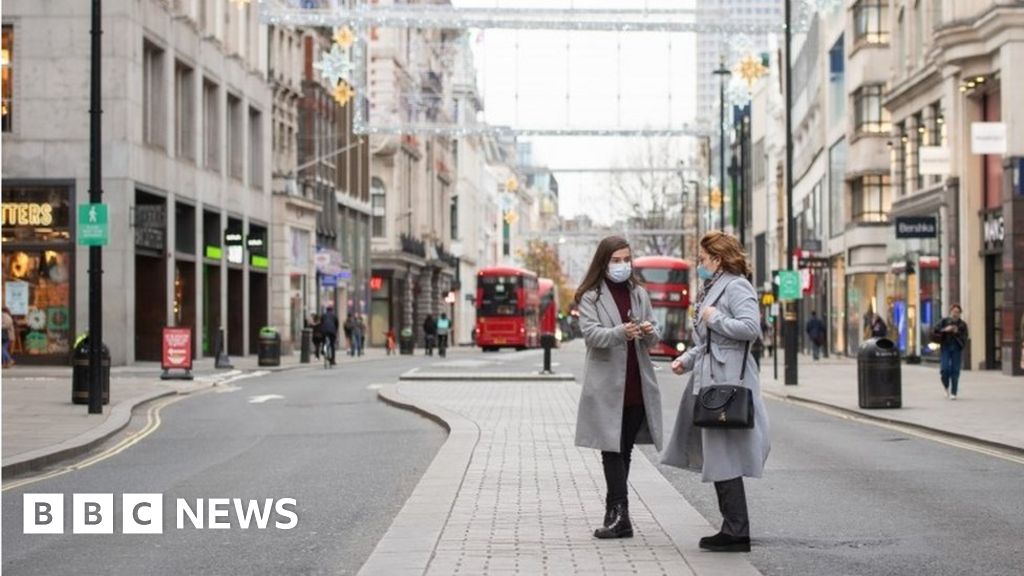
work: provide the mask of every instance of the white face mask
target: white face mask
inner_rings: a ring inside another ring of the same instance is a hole
[[[618,263],[610,263],[608,267],[607,274],[608,278],[612,281],[618,283],[624,282],[630,278],[632,273],[631,263],[627,262],[622,262]]]

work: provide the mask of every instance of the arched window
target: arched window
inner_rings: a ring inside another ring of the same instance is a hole
[[[385,237],[385,222],[386,192],[383,181],[379,178],[373,177],[371,181],[371,191],[372,229],[372,236],[376,238]]]

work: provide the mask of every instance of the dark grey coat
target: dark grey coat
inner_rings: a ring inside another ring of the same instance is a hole
[[[639,432],[636,443],[654,443],[660,451],[662,443],[662,412],[659,388],[648,350],[660,341],[660,328],[654,321],[650,299],[645,289],[639,286],[634,287],[631,296],[633,314],[642,322],[649,321],[656,326],[654,332],[637,340],[627,341],[622,319],[607,286],[602,285],[600,290],[594,289],[584,295],[579,305],[579,324],[587,347],[582,389],[577,417],[575,445],[610,452],[619,452],[624,401],[627,357],[627,346],[635,346],[640,370],[642,391],[646,413],[646,422]]]
[[[701,470],[703,481],[708,482],[727,480],[741,476],[760,477],[770,449],[769,423],[760,388],[758,369],[751,353],[744,359],[745,347],[761,335],[759,307],[755,290],[745,278],[724,273],[717,281],[703,301],[708,307],[721,295],[714,313],[707,324],[697,319],[693,335],[694,345],[679,358],[690,377],[682,398],[674,428],[661,455],[663,463],[682,468]],[[693,414],[697,391],[712,381],[712,367],[715,383],[734,384],[738,381],[744,360],[747,367],[743,385],[753,390],[755,421],[753,429],[726,430],[694,427]],[[707,353],[707,328],[711,330],[711,359]]]

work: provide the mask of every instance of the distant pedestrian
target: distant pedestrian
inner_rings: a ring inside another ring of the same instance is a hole
[[[335,314],[333,306],[328,305],[325,310],[320,319],[321,330],[323,337],[331,351],[331,363],[333,366],[336,362],[336,358],[338,327],[338,319]]]
[[[434,347],[436,342],[437,332],[437,324],[432,315],[428,314],[424,320],[423,325],[425,352],[427,356],[432,356]]]
[[[352,331],[353,348],[355,356],[362,356],[364,351],[366,328],[365,320],[362,315],[357,313],[354,318],[353,322]]]
[[[824,323],[818,316],[816,310],[812,310],[811,317],[806,324],[806,333],[811,343],[813,360],[815,361],[819,360],[822,349],[826,341],[826,328]]]
[[[576,291],[574,299],[579,311],[579,322],[586,348],[586,361],[578,411],[575,445],[600,450],[607,489],[604,525],[594,531],[594,536],[601,539],[633,537],[633,530],[629,514],[627,483],[634,443],[654,443],[660,450],[662,438],[662,412],[659,387],[648,350],[660,341],[649,296],[632,269],[632,255],[629,243],[620,236],[608,236],[599,243],[584,279]]]
[[[950,309],[950,315],[940,321],[933,331],[932,337],[933,341],[937,341],[941,346],[940,378],[946,393],[946,397],[953,400],[957,398],[959,381],[962,364],[962,353],[967,344],[968,336],[968,326],[962,319],[962,307],[958,304],[953,304]]]
[[[395,332],[393,327],[389,327],[389,329],[385,332],[386,344],[386,354],[389,356],[393,354],[396,350],[396,339]]]
[[[343,327],[347,347],[349,356],[354,356],[355,352],[353,337],[354,320],[350,312],[346,317]]]
[[[3,306],[2,311],[2,367],[7,368],[12,367],[15,363],[10,351],[11,346],[15,339],[15,325],[13,316],[7,306]]]
[[[309,324],[312,331],[312,342],[315,356],[319,361],[320,357],[320,353],[323,342],[323,333],[321,329],[320,315],[313,313],[311,317]]]
[[[876,338],[883,338],[888,336],[888,328],[885,322],[879,314],[875,313],[871,321],[870,328],[871,337]]]
[[[750,268],[738,239],[718,231],[710,231],[700,241],[697,274],[704,282],[694,306],[693,346],[671,363],[674,374],[692,373],[682,396],[675,426],[662,457],[662,462],[672,466],[702,471],[702,481],[714,483],[723,522],[720,533],[700,539],[699,548],[722,552],[745,552],[750,550],[749,523],[743,477],[761,478],[770,447],[766,408],[760,392],[759,373],[747,349],[761,333],[760,313],[755,290],[746,278]],[[715,384],[737,384],[752,390],[754,423],[750,429],[700,428],[694,424],[694,409],[702,389]]]
[[[450,321],[445,313],[441,313],[440,317],[437,321],[437,342],[439,355],[442,357],[446,357],[446,351],[448,344],[450,328]]]

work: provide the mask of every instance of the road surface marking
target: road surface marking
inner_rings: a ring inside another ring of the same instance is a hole
[[[280,399],[284,399],[284,396],[279,395],[275,394],[264,395],[254,396],[249,398],[249,403],[256,404],[260,404],[265,403],[270,400]]]

